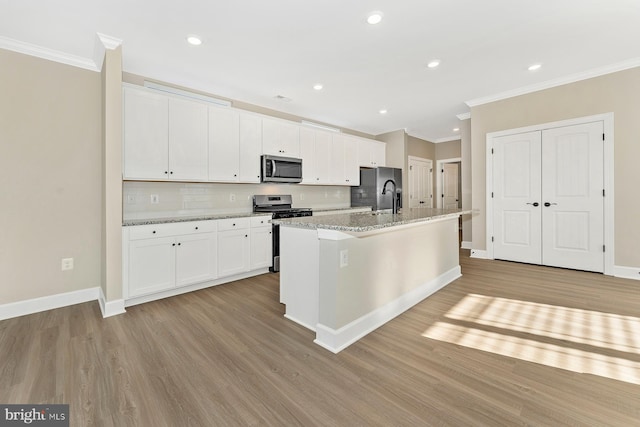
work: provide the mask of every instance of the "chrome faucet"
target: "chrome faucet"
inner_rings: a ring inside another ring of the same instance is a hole
[[[382,195],[386,195],[386,188],[388,183],[390,183],[393,185],[392,190],[392,213],[397,215],[398,211],[397,200],[396,201],[397,195],[396,184],[394,180],[390,179],[389,179],[384,183],[382,191]]]

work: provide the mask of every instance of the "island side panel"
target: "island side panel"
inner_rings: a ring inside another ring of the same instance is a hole
[[[318,319],[319,255],[319,243],[316,230],[290,227],[280,225],[280,302],[286,305],[285,317],[315,332]]]
[[[347,337],[349,328],[362,331],[364,326],[357,326],[358,321],[371,324],[393,312],[394,317],[459,276],[458,217],[444,220],[422,223],[415,226],[383,229],[380,233],[340,240],[320,240],[319,328],[339,334],[342,329]],[[348,251],[348,265],[340,267],[340,251]]]

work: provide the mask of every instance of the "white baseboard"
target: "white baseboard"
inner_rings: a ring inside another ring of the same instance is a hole
[[[471,253],[470,256],[471,258],[484,259],[490,259],[488,256],[488,252],[485,250],[471,249]]]
[[[640,280],[640,268],[620,266],[614,266],[613,275],[616,277],[636,280]]]
[[[99,296],[98,300],[102,314],[103,318],[109,317],[125,313],[124,299],[120,299],[112,301],[106,301],[102,288],[100,286],[99,291]]]
[[[410,292],[359,318],[337,330],[318,323],[316,329],[316,336],[315,343],[334,353],[339,352],[369,333],[396,317],[461,276],[461,266],[457,266],[434,279],[422,285]]]
[[[461,244],[461,249],[472,249],[472,242],[466,241],[462,241]]]
[[[21,301],[0,305],[0,320],[8,319],[63,307],[98,300],[101,289],[98,287],[80,290]]]

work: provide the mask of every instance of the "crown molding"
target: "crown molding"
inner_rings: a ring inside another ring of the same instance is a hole
[[[28,55],[85,69],[92,71],[99,71],[99,70],[94,61],[90,59],[39,46],[24,42],[0,36],[0,48]]]
[[[114,50],[122,45],[122,40],[117,38],[100,33],[96,33],[95,43],[94,50],[94,61],[97,70],[101,70],[102,68],[105,56],[106,50]]]
[[[432,141],[434,142],[432,143],[436,144],[453,141],[456,141],[461,140],[461,136],[459,135],[452,135],[452,136],[440,138]]]
[[[576,82],[616,72],[622,71],[640,66],[640,58],[634,58],[629,60],[594,69],[539,83],[492,95],[486,97],[478,98],[465,102],[469,107],[473,107],[534,92]]]
[[[466,112],[468,113],[464,113],[456,115],[456,117],[460,120],[466,120],[471,118],[471,112]]]

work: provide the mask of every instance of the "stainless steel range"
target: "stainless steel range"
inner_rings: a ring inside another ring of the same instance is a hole
[[[273,219],[279,219],[297,217],[312,216],[312,211],[308,208],[292,208],[292,195],[253,195],[253,213],[271,213]],[[273,225],[272,242],[273,263],[269,271],[277,272],[280,270],[279,241],[279,225]]]

